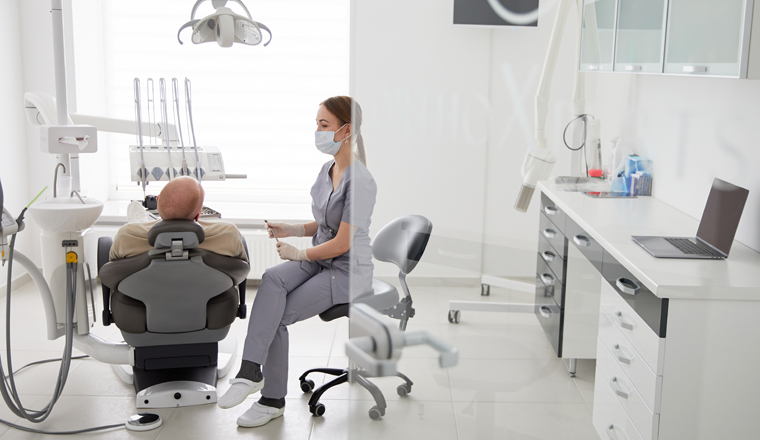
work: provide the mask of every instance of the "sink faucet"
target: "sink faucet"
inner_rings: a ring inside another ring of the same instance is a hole
[[[86,204],[83,200],[79,193],[80,192],[76,190],[72,190],[70,196],[71,197],[73,197],[73,195],[76,195],[79,200],[80,200],[82,204]]]
[[[65,173],[66,172],[66,168],[64,164],[62,163],[58,163],[55,168],[54,175],[53,190],[55,199],[57,196],[57,175],[59,167],[63,167],[63,172]]]

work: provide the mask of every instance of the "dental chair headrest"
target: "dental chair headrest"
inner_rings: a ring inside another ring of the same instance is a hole
[[[195,248],[199,244],[203,242],[205,238],[205,234],[202,227],[196,222],[192,220],[162,220],[155,224],[148,232],[148,242],[151,246],[159,248],[166,248],[171,247],[171,239],[182,239],[185,243],[185,248]],[[197,237],[197,241],[191,238],[192,234]]]

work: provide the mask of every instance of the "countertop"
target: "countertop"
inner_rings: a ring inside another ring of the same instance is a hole
[[[695,236],[699,224],[698,220],[653,197],[640,197],[632,199],[593,199],[579,192],[568,192],[557,189],[552,181],[540,181],[536,187],[548,196],[570,217],[592,237],[600,243],[604,249],[656,295],[661,298],[687,299],[740,300],[760,301],[760,254],[737,241],[733,242],[729,256],[726,260],[699,260],[655,258],[631,239],[631,235],[675,236],[686,237]]]

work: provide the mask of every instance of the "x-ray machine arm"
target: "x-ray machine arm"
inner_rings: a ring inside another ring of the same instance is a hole
[[[548,177],[556,160],[554,153],[548,148],[545,130],[551,86],[561,40],[571,7],[575,3],[578,13],[577,21],[576,58],[580,50],[581,25],[583,10],[583,0],[559,0],[556,16],[535,100],[535,130],[536,144],[530,148],[526,154],[522,167],[523,182],[515,205],[515,209],[522,212],[526,211],[530,203],[537,182]],[[574,116],[583,115],[585,106],[583,73],[575,66],[574,72],[575,80],[573,96],[573,108]],[[581,161],[580,155],[574,153],[572,162]],[[577,165],[573,163],[572,169],[576,169]]]

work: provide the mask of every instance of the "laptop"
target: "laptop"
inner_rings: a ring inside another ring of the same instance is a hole
[[[668,237],[646,236],[632,236],[633,240],[655,257],[660,258],[699,259],[727,259],[748,195],[749,191],[745,189],[716,178],[713,183],[700,223],[696,237]]]

